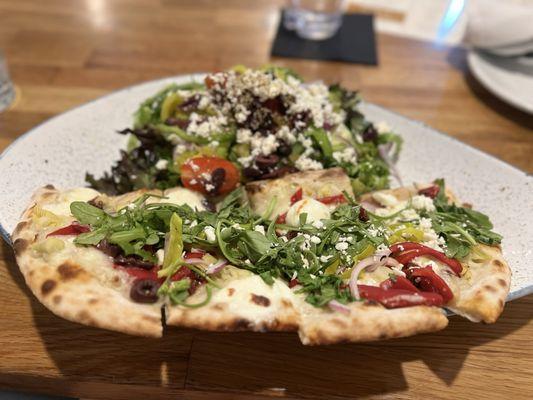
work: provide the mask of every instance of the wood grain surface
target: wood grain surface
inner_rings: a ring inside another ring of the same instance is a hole
[[[531,399],[533,358],[533,296],[510,302],[496,325],[473,324],[454,316],[448,328],[442,332],[386,342],[304,348],[294,334],[218,334],[170,328],[162,340],[137,338],[81,326],[56,317],[37,302],[25,286],[9,247],[5,244],[0,245],[0,329],[0,387],[94,399],[188,398],[192,399],[303,398],[469,398]],[[80,0],[0,0],[0,47],[4,50],[19,97],[11,110],[0,114],[0,150],[31,128],[54,115],[116,89],[147,80],[184,73],[220,70],[239,63],[256,66],[271,62],[293,67],[307,79],[321,79],[360,89],[366,99],[423,122],[529,172],[533,172],[533,118],[497,100],[474,80],[465,66],[465,51],[379,34],[379,67],[304,60],[273,59],[268,55],[278,21],[279,2],[263,1]]]

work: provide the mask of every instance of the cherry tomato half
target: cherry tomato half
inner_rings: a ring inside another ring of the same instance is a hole
[[[235,189],[240,180],[240,175],[239,171],[235,165],[229,161],[223,158],[206,156],[194,157],[183,163],[180,170],[181,174],[181,180],[184,186],[189,189],[213,196],[227,193]]]

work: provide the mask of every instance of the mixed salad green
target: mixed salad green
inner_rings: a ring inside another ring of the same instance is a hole
[[[87,173],[87,181],[94,188],[107,194],[118,194],[142,188],[169,188],[180,184],[212,195],[225,194],[211,188],[217,185],[211,175],[216,168],[225,170],[217,179],[229,182],[225,187],[236,186],[238,182],[278,177],[291,172],[341,166],[350,177],[355,194],[386,188],[401,146],[401,139],[384,124],[376,125],[366,120],[358,109],[360,100],[357,93],[337,85],[327,86],[319,82],[305,84],[298,75],[286,68],[270,67],[254,70],[239,66],[229,71],[208,75],[204,81],[170,85],[143,102],[135,113],[133,126],[118,133],[130,135],[128,149],[121,152],[121,159],[101,179]],[[190,158],[207,158],[211,166],[197,174],[184,174],[183,166]],[[218,159],[228,160],[234,167],[235,171],[217,163]]]

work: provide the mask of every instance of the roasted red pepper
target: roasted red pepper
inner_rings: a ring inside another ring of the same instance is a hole
[[[301,200],[302,200],[303,194],[303,190],[300,186],[300,188],[298,188],[296,192],[291,196],[290,201],[290,205],[292,205]]]
[[[402,264],[406,265],[415,258],[421,256],[429,256],[449,266],[457,276],[460,276],[463,268],[461,264],[458,260],[447,257],[444,253],[438,251],[419,243],[407,242],[403,242],[392,245],[390,249],[392,253],[392,257]]]
[[[336,195],[319,198],[316,200],[322,203],[327,205],[332,204],[336,204],[343,203],[347,202],[347,200],[343,193],[338,195]]]
[[[48,234],[47,237],[52,236],[78,235],[82,233],[85,233],[90,231],[90,227],[74,222],[72,224],[65,227],[59,229]]]
[[[422,189],[421,188],[418,192],[419,195],[422,195],[428,197],[432,199],[435,199],[439,193],[440,189],[441,188],[437,185],[432,185],[432,186]]]
[[[196,276],[193,271],[185,266],[183,266],[169,279],[172,281],[177,281],[181,280],[185,278],[189,278],[192,280],[191,281],[196,279]]]
[[[380,287],[385,290],[394,289],[407,290],[413,292],[419,292],[420,290],[415,286],[406,278],[402,276],[396,276],[394,279],[390,278],[380,283]]]
[[[205,252],[204,251],[197,250],[190,252],[186,252],[184,256],[184,259],[202,259],[205,254]]]
[[[390,289],[386,290],[376,286],[362,285],[358,285],[359,292],[362,298],[378,302],[387,308],[395,308],[415,306],[419,305],[436,306],[442,306],[444,303],[442,296],[438,293],[426,292],[413,292],[408,290],[394,289]]]
[[[427,266],[423,268],[410,268],[407,273],[410,278],[416,286],[417,285],[423,292],[433,292],[441,295],[445,303],[447,303],[453,299],[453,293],[445,281],[438,275],[434,272],[431,266]]]
[[[146,269],[135,267],[126,267],[118,264],[114,264],[114,268],[119,269],[127,273],[131,276],[137,279],[147,279],[161,282],[165,280],[158,278],[157,273],[160,267],[155,266],[151,269]]]
[[[286,221],[287,214],[286,212],[282,214],[280,214],[277,218],[276,223],[279,224],[284,224]]]

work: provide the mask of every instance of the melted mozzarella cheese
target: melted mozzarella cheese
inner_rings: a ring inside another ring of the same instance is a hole
[[[312,223],[319,220],[324,219],[330,219],[330,210],[328,206],[314,199],[308,198],[309,199],[304,199],[297,202],[290,207],[287,213],[286,220],[287,224],[293,226],[299,226],[299,218],[301,214],[306,213],[307,215],[306,223]]]
[[[183,205],[188,204],[192,209],[199,210],[206,210],[206,207],[204,203],[205,198],[200,193],[181,187],[171,189],[167,190],[163,193],[166,198],[161,199],[159,198],[152,198],[147,200],[147,203],[170,203],[179,205]]]
[[[101,194],[94,189],[86,188],[77,188],[70,190],[66,191],[60,194],[56,202],[48,204],[43,204],[42,207],[45,210],[53,213],[57,215],[66,216],[71,216],[70,208],[70,204],[75,201],[82,201],[86,202],[93,199]]]

